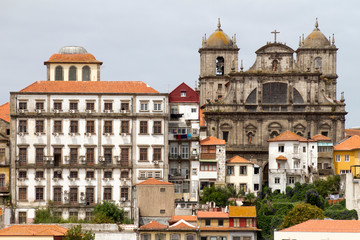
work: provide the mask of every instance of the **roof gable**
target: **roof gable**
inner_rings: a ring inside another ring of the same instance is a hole
[[[334,150],[340,151],[342,150],[347,151],[356,149],[360,149],[360,136],[358,135],[354,135],[349,138],[346,139],[334,146]]]
[[[210,136],[200,141],[200,145],[225,145],[225,140],[222,140],[212,136]]]
[[[226,162],[229,163],[241,163],[250,164],[254,164],[254,163],[248,160],[237,155],[238,156],[235,156]]]
[[[321,134],[317,134],[319,135],[312,136],[312,139],[316,141],[330,141],[332,140],[328,137]]]
[[[183,82],[170,93],[169,94],[169,103],[182,103],[180,102],[187,103],[199,103],[199,94],[186,84]],[[186,95],[183,97],[181,95],[182,92],[185,92]]]
[[[174,224],[170,226],[169,225],[169,230],[170,228],[173,229],[195,229],[196,227],[182,219],[180,220]]]
[[[154,220],[152,221],[151,222],[140,227],[140,230],[156,230],[167,229],[167,225],[162,224]]]

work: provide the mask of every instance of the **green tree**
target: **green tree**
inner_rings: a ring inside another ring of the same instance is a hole
[[[212,187],[206,188],[204,188],[201,197],[201,203],[214,202],[215,202],[217,206],[222,207],[228,206],[229,204],[228,198],[233,197],[232,194],[234,193],[226,187],[222,187],[218,186],[217,187],[213,186]]]
[[[109,202],[106,201],[101,204],[99,204],[95,207],[94,212],[95,217],[94,218],[94,222],[97,223],[123,223],[125,219],[125,217],[124,210],[119,208],[116,204]]]
[[[312,219],[324,219],[324,211],[321,209],[317,207],[310,204],[305,203],[301,203],[297,205],[284,217],[284,220],[281,226],[281,228],[287,228],[292,226],[306,221]]]
[[[70,229],[68,231],[65,236],[65,240],[94,240],[95,238],[95,234],[90,230],[82,231],[82,229],[81,225],[77,225],[75,226],[74,226]]]
[[[254,205],[254,202],[255,204],[257,198],[256,197],[254,193],[249,193],[245,195],[244,200],[245,204],[243,205],[250,205],[250,206]]]
[[[36,210],[35,214],[34,223],[38,224],[41,223],[59,223],[61,220],[61,218],[55,217],[52,213],[51,209],[48,207],[46,208],[40,208]]]
[[[338,193],[340,189],[340,176],[338,175],[333,175],[335,176],[330,176],[326,179],[321,179],[314,182],[315,189],[318,193],[320,195],[324,198],[325,198],[330,194],[334,193]]]

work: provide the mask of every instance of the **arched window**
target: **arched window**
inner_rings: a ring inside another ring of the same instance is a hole
[[[320,71],[322,70],[322,61],[321,57],[316,57],[314,61],[314,66],[315,70]]]
[[[222,57],[217,57],[216,62],[216,75],[218,75],[219,76],[224,75],[224,58]]]
[[[77,79],[77,71],[76,67],[72,66],[71,66],[69,70],[69,81],[76,81]]]
[[[61,80],[59,81],[63,80],[63,68],[61,66],[57,66],[55,70],[55,80]]]
[[[89,81],[90,79],[90,68],[88,66],[84,66],[82,69],[82,80],[85,81]]]

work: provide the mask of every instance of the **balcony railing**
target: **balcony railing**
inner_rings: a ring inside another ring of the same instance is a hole
[[[205,159],[214,160],[216,159],[216,153],[201,153],[201,159]]]

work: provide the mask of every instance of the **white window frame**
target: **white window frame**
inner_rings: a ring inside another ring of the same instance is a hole
[[[335,155],[335,162],[341,162],[341,155]]]
[[[349,155],[345,155],[344,158],[344,162],[350,162],[350,156]]]
[[[280,178],[279,177],[275,177],[274,180],[275,185],[276,184],[280,184]]]

